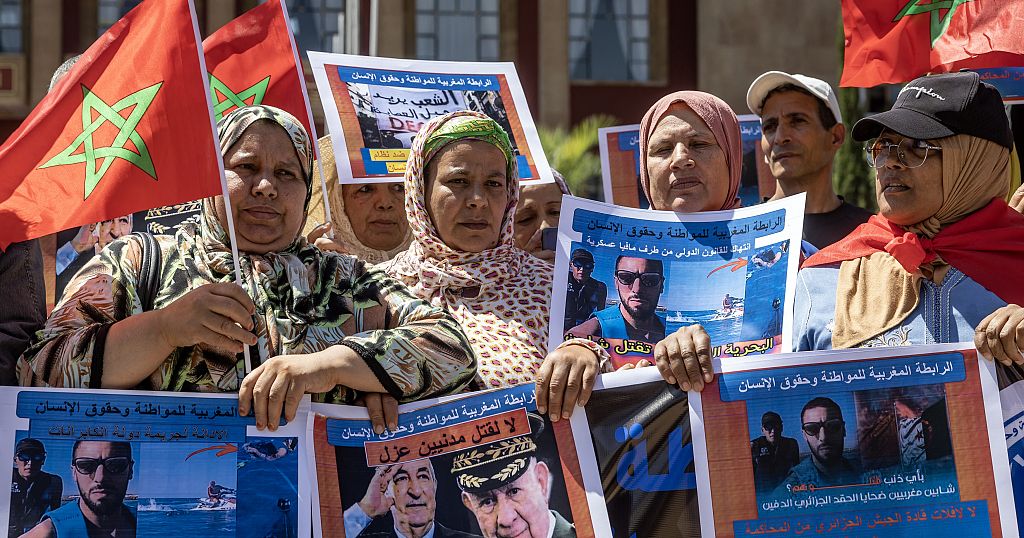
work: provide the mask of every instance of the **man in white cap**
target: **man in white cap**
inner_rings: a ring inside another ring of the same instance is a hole
[[[761,117],[762,133],[761,146],[772,174],[778,180],[773,200],[803,192],[807,195],[805,214],[804,239],[819,250],[841,239],[871,216],[870,212],[849,203],[835,193],[832,182],[833,159],[844,141],[846,132],[834,90],[828,83],[812,77],[770,70],[758,77],[747,90],[746,102],[751,111]]]

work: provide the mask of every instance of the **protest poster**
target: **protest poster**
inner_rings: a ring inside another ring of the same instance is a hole
[[[553,423],[537,413],[533,384],[400,406],[396,430],[374,434],[365,408],[314,404],[309,420],[314,454],[313,525],[317,537],[394,536],[396,530],[407,537],[429,531],[436,537],[513,536],[594,537],[571,432],[567,422]]]
[[[736,210],[687,214],[625,208],[568,196],[563,197],[551,314],[549,350],[569,337],[586,337],[601,344],[609,352],[616,367],[653,356],[654,346],[672,331],[694,324],[701,324],[710,336],[713,356],[741,356],[788,351],[792,328],[791,309],[802,229],[804,196],[798,195],[774,202]]]
[[[741,134],[742,154],[743,163],[739,195],[743,206],[750,206],[758,204],[774,195],[776,188],[776,182],[765,159],[761,145],[762,137],[760,117],[752,114],[738,116]]]
[[[472,110],[487,114],[505,129],[516,152],[520,181],[525,184],[551,182],[553,178],[513,63],[457,62],[410,60],[313,52],[308,52],[315,82],[323,104],[326,122],[334,147],[340,183],[363,183],[402,180],[412,140],[423,124],[435,117],[459,110]]]
[[[0,388],[0,404],[7,426],[0,434],[0,456],[14,462],[10,496],[0,499],[0,511],[9,523],[9,536],[18,536],[38,525],[57,526],[59,535],[86,535],[86,513],[119,529],[116,535],[147,537],[252,536],[309,536],[308,464],[305,450],[308,398],[301,403],[296,420],[273,432],[256,430],[254,418],[237,416],[237,394],[210,395],[133,391],[28,389]]]
[[[598,128],[599,148],[603,186],[604,202],[621,206],[644,209],[649,208],[649,202],[644,194],[639,182],[640,165],[639,152],[639,124]]]
[[[618,538],[697,538],[701,536],[701,514],[699,509],[695,465],[701,464],[694,457],[687,393],[664,381],[656,368],[648,367],[600,375],[586,406],[574,413],[570,420],[585,488],[591,509],[592,521],[597,535]]]
[[[1019,365],[1007,366],[997,365],[997,376],[1000,388],[1000,397],[1004,422],[1004,434],[1009,458],[1010,474],[1016,506],[1024,506],[1024,369]],[[1017,515],[1018,528],[1024,528],[1024,511],[1018,510]]]
[[[708,463],[696,468],[703,535],[724,537],[817,535],[858,537],[919,536],[951,537],[974,536],[1019,536],[994,366],[965,344],[812,352],[742,360],[722,359],[720,375],[691,404],[695,457]]]
[[[1002,96],[1004,103],[1011,104],[1017,104],[1024,103],[1024,67],[999,67],[997,68],[975,69],[979,74],[981,80],[995,86]]]
[[[181,224],[189,218],[199,214],[202,202],[199,200],[141,211],[109,220],[61,231],[41,238],[40,243],[43,255],[44,281],[47,294],[47,312],[51,311],[72,278],[109,243],[123,236],[136,232],[145,232],[155,235],[174,235]]]
[[[648,209],[650,205],[639,182],[640,151],[639,136],[640,125],[632,124],[598,129],[604,198],[604,202],[632,208]],[[764,154],[760,147],[761,137],[760,118],[755,115],[738,115],[741,134],[743,164],[739,195],[743,206],[753,206],[775,194],[775,181],[764,161]]]

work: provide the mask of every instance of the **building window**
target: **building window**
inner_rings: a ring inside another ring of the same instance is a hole
[[[428,60],[471,61],[497,61],[499,57],[499,0],[417,0],[415,25],[416,37],[416,58]]]
[[[143,0],[99,0],[98,7],[98,35],[105,33],[109,28],[126,14],[140,4]]]
[[[569,0],[569,45],[570,75],[575,80],[624,81],[650,81],[650,45],[649,0]]]
[[[22,42],[22,12],[21,0],[0,0],[0,53],[19,53],[23,51]]]
[[[291,27],[297,47],[301,52],[300,57],[305,58],[305,51],[345,52],[345,0],[287,0]]]

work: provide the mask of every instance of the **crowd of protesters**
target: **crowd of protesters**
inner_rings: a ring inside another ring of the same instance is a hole
[[[203,201],[201,213],[171,236],[126,236],[112,241],[74,274],[48,318],[44,311],[41,256],[36,242],[13,244],[0,255],[0,382],[30,386],[238,392],[240,412],[255,414],[258,427],[276,429],[282,417],[291,419],[303,393],[319,401],[367,405],[378,432],[397,423],[396,404],[435,396],[537,382],[538,409],[558,421],[586,402],[598,374],[611,370],[607,352],[584,337],[546,349],[555,253],[541,245],[542,229],[556,227],[565,183],[520,187],[509,134],[489,116],[467,111],[449,113],[425,124],[412,144],[403,183],[338,185],[330,139],[319,140],[323,161],[315,167],[310,136],[296,118],[271,106],[250,106],[229,112],[218,124],[231,213],[220,195]],[[1012,134],[998,91],[969,72],[922,77],[907,84],[890,110],[845,126],[832,86],[812,77],[769,71],[751,83],[746,105],[762,119],[761,148],[777,186],[772,200],[806,192],[803,262],[797,281],[793,350],[811,350],[973,341],[984,356],[999,361],[1001,380],[1019,379],[1016,366],[1024,362],[1024,286],[1003,273],[1024,255],[1024,217],[1007,203],[1013,197]],[[653,210],[687,213],[737,209],[742,160],[738,117],[722,99],[699,91],[678,91],[655,101],[640,122],[640,185]],[[698,391],[713,379],[710,338],[698,323],[665,335],[654,349],[654,364],[667,382]],[[833,160],[849,131],[876,172],[877,216],[850,204],[833,190]],[[226,230],[232,218],[239,258],[233,259]],[[156,255],[159,270],[148,278],[144,261]],[[242,358],[245,347],[251,351],[251,372]],[[327,193],[321,193],[319,173],[326,173]],[[236,263],[244,282],[235,282]]]

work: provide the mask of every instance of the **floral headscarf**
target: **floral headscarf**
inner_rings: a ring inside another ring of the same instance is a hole
[[[408,250],[386,265],[386,271],[409,286],[415,295],[450,311],[461,324],[478,356],[478,375],[486,386],[495,387],[532,382],[546,353],[548,313],[553,271],[551,265],[516,247],[513,234],[514,216],[520,192],[515,156],[507,135],[497,123],[481,113],[469,111],[458,111],[433,119],[422,128],[414,141],[408,160],[405,178],[405,205],[414,239]],[[497,246],[477,253],[454,250],[441,239],[428,211],[426,199],[426,165],[445,146],[459,140],[480,140],[495,145],[505,155],[507,168],[507,198]]]

